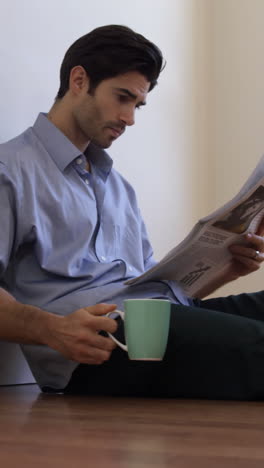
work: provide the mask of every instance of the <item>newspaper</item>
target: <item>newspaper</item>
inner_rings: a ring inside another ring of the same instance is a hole
[[[187,295],[193,296],[210,281],[215,280],[226,268],[231,260],[232,256],[228,249],[230,244],[246,244],[244,234],[249,231],[255,233],[264,215],[264,154],[256,167],[235,197],[211,214],[199,220],[184,240],[178,245],[166,254],[162,260],[143,274],[125,282],[129,285],[151,280],[175,280],[180,284]]]

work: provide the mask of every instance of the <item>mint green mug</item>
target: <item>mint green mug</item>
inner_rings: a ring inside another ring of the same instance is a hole
[[[170,300],[154,299],[128,299],[124,301],[125,312],[117,310],[113,311],[119,314],[124,322],[125,338],[126,344],[122,343],[109,333],[108,334],[116,344],[124,350],[128,352],[129,359],[134,360],[159,361],[162,360],[166,350],[169,330],[171,305]],[[110,313],[106,315],[112,315]]]

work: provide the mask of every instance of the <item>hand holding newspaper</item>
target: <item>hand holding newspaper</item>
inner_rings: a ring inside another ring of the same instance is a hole
[[[236,243],[245,243],[244,234],[249,231],[255,233],[264,215],[264,155],[241,189],[235,197],[211,214],[199,220],[184,240],[174,248],[158,263],[143,274],[124,283],[130,285],[151,280],[174,280],[178,282],[189,296],[193,296],[210,281],[218,278],[231,260],[232,256],[228,249],[229,245]]]

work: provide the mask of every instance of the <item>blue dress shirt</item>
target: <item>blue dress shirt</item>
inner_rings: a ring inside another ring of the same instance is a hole
[[[155,281],[127,287],[123,282],[140,274],[155,264],[153,253],[137,203],[134,190],[122,176],[112,168],[112,160],[106,152],[91,143],[83,155],[69,140],[65,135],[50,122],[44,114],[40,114],[33,126],[11,141],[0,145],[0,286],[5,288],[20,302],[34,305],[57,314],[66,315],[80,308],[102,302],[115,303],[122,309],[124,298],[165,298],[175,303],[190,304],[192,299],[187,299],[178,284],[170,281]],[[62,388],[66,386],[77,363],[67,360],[57,352],[45,346],[37,345],[23,345],[22,349],[39,386]],[[90,172],[85,171],[86,157],[90,164]]]

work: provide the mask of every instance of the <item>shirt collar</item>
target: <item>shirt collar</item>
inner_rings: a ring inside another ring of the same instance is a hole
[[[33,130],[45,148],[60,170],[63,172],[67,166],[71,163],[78,157],[83,154],[47,117],[48,114],[40,113],[37,118],[33,126]],[[104,150],[92,143],[90,143],[84,153],[88,160],[100,171],[103,178],[106,179],[112,168],[113,162],[109,155]]]

